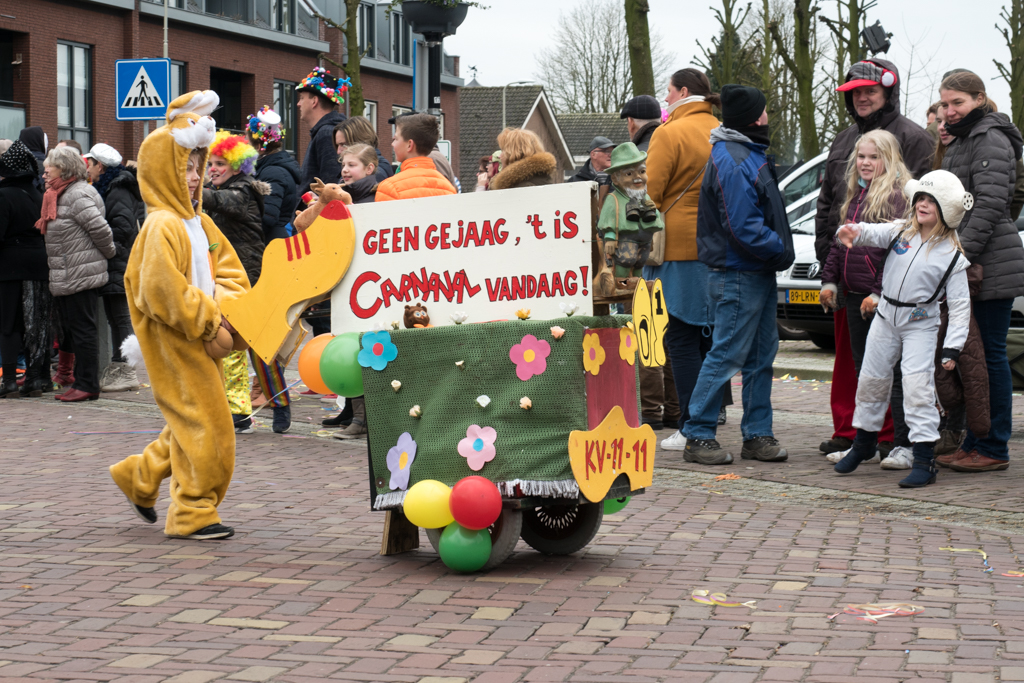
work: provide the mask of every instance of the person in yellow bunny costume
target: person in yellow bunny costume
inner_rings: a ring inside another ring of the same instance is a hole
[[[157,404],[168,422],[158,437],[140,454],[132,455],[110,467],[111,475],[140,518],[151,524],[158,520],[154,509],[162,480],[169,477],[171,502],[164,527],[167,536],[205,540],[230,537],[235,530],[222,524],[216,508],[227,492],[233,471],[235,455],[235,434],[224,388],[221,364],[207,353],[203,342],[215,340],[222,324],[229,333],[233,329],[221,315],[219,304],[247,292],[251,286],[238,256],[211,219],[202,212],[202,176],[206,167],[207,147],[214,141],[215,121],[209,116],[220,102],[213,91],[194,91],[179,97],[169,104],[166,123],[145,139],[138,154],[138,181],[149,213],[132,249],[124,279],[132,322]]]

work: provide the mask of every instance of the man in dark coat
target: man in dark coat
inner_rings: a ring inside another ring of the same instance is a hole
[[[915,179],[931,170],[936,145],[926,130],[900,113],[900,86],[898,69],[890,62],[877,58],[854,63],[847,72],[844,83],[836,89],[844,95],[846,108],[855,123],[837,135],[829,151],[824,178],[817,201],[815,250],[819,263],[825,264],[833,244],[836,231],[843,219],[840,213],[845,200],[847,164],[858,137],[871,130],[882,129],[894,135],[899,142],[904,162]],[[833,437],[818,447],[825,454],[850,448],[855,431],[852,426],[852,417],[855,404],[856,382],[836,380],[832,386]],[[839,310],[834,313],[836,342],[835,376],[856,377],[850,346],[846,310]]]
[[[628,101],[623,107],[620,113],[620,119],[626,119],[628,131],[631,137],[631,141],[642,151],[647,152],[653,131],[661,124],[662,111],[659,102],[651,95],[640,95]]]
[[[296,89],[296,104],[300,121],[310,128],[310,141],[302,164],[301,175],[297,188],[299,198],[308,191],[310,184],[318,177],[326,183],[336,183],[340,180],[341,168],[333,138],[335,126],[348,118],[336,110],[337,104],[344,101],[341,95],[347,88],[323,68],[318,67],[301,81]]]
[[[101,391],[107,392],[137,390],[140,386],[135,370],[126,361],[121,352],[121,343],[133,333],[124,284],[124,276],[131,250],[141,226],[145,222],[146,210],[135,173],[122,164],[122,156],[110,145],[98,142],[83,156],[88,162],[87,175],[104,202],[106,219],[112,230],[116,252],[115,256],[108,260],[108,282],[99,290],[111,331],[112,352],[111,363],[101,374]]]
[[[601,136],[597,136],[590,142],[590,158],[576,174],[569,178],[568,182],[596,181],[598,174],[604,173],[611,164],[611,153],[616,145],[608,138]]]

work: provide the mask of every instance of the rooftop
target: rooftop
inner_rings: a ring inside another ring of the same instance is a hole
[[[620,119],[618,113],[559,113],[558,118],[559,126],[574,158],[588,157],[590,144],[594,137],[601,136],[607,137],[614,143],[618,144],[630,141],[625,119]]]

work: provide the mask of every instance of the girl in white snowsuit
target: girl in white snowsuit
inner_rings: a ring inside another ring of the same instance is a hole
[[[949,325],[941,347],[944,370],[953,371],[969,331],[970,299],[966,270],[970,264],[962,253],[956,232],[965,212],[973,206],[973,199],[955,175],[941,170],[926,174],[918,181],[907,181],[905,192],[912,199],[913,213],[911,220],[882,224],[850,224],[840,227],[835,237],[846,246],[870,246],[888,249],[884,269],[881,300],[869,332],[858,385],[853,425],[858,431],[850,452],[833,467],[837,473],[848,474],[875,454],[878,430],[882,427],[891,392],[894,364],[902,362],[905,413],[913,449],[912,473],[898,483],[902,487],[921,487],[935,482],[937,470],[934,460],[934,444],[939,438],[939,420],[934,383],[934,359],[940,321],[939,300],[945,294],[949,312]]]

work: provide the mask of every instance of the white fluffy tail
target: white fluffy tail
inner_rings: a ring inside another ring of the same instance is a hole
[[[128,364],[137,370],[143,369],[145,365],[143,356],[137,336],[133,334],[124,340],[120,349],[123,356]]]

